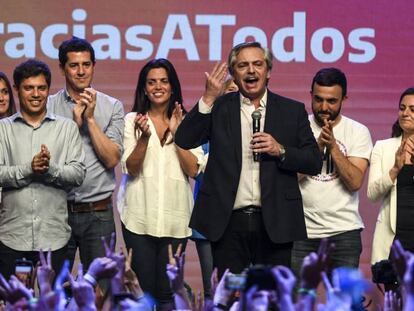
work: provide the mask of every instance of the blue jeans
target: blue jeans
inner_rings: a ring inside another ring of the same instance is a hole
[[[108,209],[104,211],[88,212],[82,212],[74,213],[70,211],[68,221],[72,231],[71,237],[68,244],[68,248],[67,257],[70,261],[72,268],[77,248],[79,248],[81,262],[82,262],[84,271],[86,272],[91,262],[96,258],[105,256],[105,251],[100,237],[105,237],[108,242],[111,235],[115,230],[115,225],[113,215],[113,209],[112,204],[108,204]]]
[[[332,270],[338,267],[351,267],[358,268],[359,264],[360,255],[362,251],[361,229],[349,231],[334,236],[328,237],[329,241],[334,243],[335,247],[331,255],[328,267],[328,274],[332,273]],[[318,251],[319,246],[321,239],[308,239],[306,240],[294,242],[292,253],[292,257],[291,267],[296,276],[299,276],[303,260],[309,253]]]

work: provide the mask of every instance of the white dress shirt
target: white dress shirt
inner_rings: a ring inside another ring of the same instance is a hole
[[[242,144],[242,164],[240,178],[238,188],[234,205],[234,209],[242,208],[250,205],[261,206],[260,175],[260,162],[253,161],[253,153],[250,144],[253,134],[252,113],[256,110],[254,104],[240,93],[241,132]],[[260,101],[260,105],[258,109],[261,114],[260,131],[263,132],[266,111],[267,97],[267,89]],[[211,113],[212,107],[207,106],[201,98],[199,101],[199,112],[206,114]]]
[[[135,135],[134,121],[136,116],[135,112],[125,115],[124,151],[121,161],[123,175],[120,192],[124,196],[118,199],[118,204],[122,204],[121,219],[128,230],[134,233],[150,235],[156,237],[166,237],[183,238],[191,235],[191,230],[188,226],[193,206],[193,197],[188,178],[182,170],[174,143],[161,145],[154,125],[149,117],[148,122],[152,134],[149,139],[142,169],[137,177],[129,176],[126,165],[126,161],[134,149],[139,138],[140,132]],[[197,158],[199,165],[202,161],[204,155],[202,147],[190,150]],[[171,141],[171,133],[166,141]]]

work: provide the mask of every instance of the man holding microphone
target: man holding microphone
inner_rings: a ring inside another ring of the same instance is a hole
[[[293,241],[307,238],[301,197],[297,180],[297,172],[313,175],[319,173],[321,168],[321,156],[309,125],[306,111],[303,104],[270,92],[267,87],[272,67],[272,56],[269,50],[262,48],[259,42],[248,42],[235,46],[230,53],[227,64],[217,65],[207,77],[206,90],[198,103],[184,119],[176,133],[176,144],[183,148],[189,149],[210,141],[209,158],[192,216],[190,226],[206,236],[212,243],[213,260],[221,275],[228,267],[232,273],[239,273],[251,264],[290,265],[291,252]],[[227,65],[240,91],[234,92],[218,97],[227,72]],[[255,123],[257,132],[252,135],[253,129],[252,114],[255,110],[260,112],[260,125],[258,113]]]

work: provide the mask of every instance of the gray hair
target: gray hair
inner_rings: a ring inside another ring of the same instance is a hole
[[[233,47],[228,57],[228,59],[227,63],[229,72],[232,76],[234,75],[234,71],[233,67],[236,61],[236,58],[242,49],[253,47],[254,48],[259,48],[263,51],[266,64],[269,71],[271,71],[272,67],[273,56],[270,50],[267,48],[262,47],[260,43],[255,41],[256,42],[247,42],[241,43]]]

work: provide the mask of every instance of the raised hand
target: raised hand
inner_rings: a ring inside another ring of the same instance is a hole
[[[101,258],[101,263],[105,265],[105,275],[102,275],[102,277],[107,277],[111,278],[111,277],[120,272],[123,279],[123,274],[125,270],[125,257],[122,252],[116,253],[115,250],[116,238],[116,234],[117,233],[113,232],[110,238],[109,245],[106,241],[104,237],[102,237],[102,241],[105,251],[106,258]]]
[[[408,257],[406,265],[406,271],[404,275],[403,284],[405,296],[404,302],[404,306],[403,310],[406,311],[414,310],[414,257],[411,253],[411,256]]]
[[[390,256],[391,261],[399,279],[400,280],[402,280],[406,271],[407,265],[407,263],[409,259],[412,255],[408,252],[405,251],[401,244],[399,240],[395,240],[392,245],[391,247]]]
[[[109,244],[107,242],[105,238],[106,237],[101,237],[101,239],[105,252],[105,256],[109,258],[111,258],[115,253],[116,235],[113,231],[110,237]]]
[[[330,244],[327,239],[322,239],[317,253],[312,252],[304,258],[301,270],[301,287],[309,290],[312,289],[316,289],[318,285],[321,280],[321,272],[326,269],[328,264],[329,258],[334,246],[331,242]]]
[[[398,297],[396,293],[392,291],[387,291],[384,296],[384,307],[383,311],[397,311],[401,310],[401,301]]]
[[[83,275],[83,267],[81,263],[79,263],[78,268],[77,280],[75,281],[71,274],[69,274],[69,279],[71,286],[73,296],[79,309],[96,310],[95,303],[95,294],[94,290],[92,286],[89,282],[85,281]]]
[[[8,302],[12,304],[16,303],[18,301],[23,298],[29,300],[34,297],[32,291],[25,287],[23,283],[21,283],[13,274],[11,277],[9,283],[0,273],[0,293],[3,298]]]
[[[169,243],[168,248],[169,263],[167,264],[166,271],[170,283],[170,287],[174,295],[175,308],[179,310],[182,309],[188,310],[191,309],[191,304],[186,290],[184,286],[184,273],[185,257],[185,253],[181,252],[182,248],[182,244],[179,244],[176,251],[173,256],[172,245]]]
[[[52,284],[55,277],[55,272],[52,267],[52,265],[51,250],[49,248],[46,258],[45,257],[43,250],[39,250],[39,260],[40,258],[39,264],[37,268],[37,279],[41,295],[45,295],[52,291]]]
[[[115,275],[111,278],[111,282],[112,294],[116,294],[124,292],[125,288],[124,274],[125,272],[125,257],[122,251],[117,253],[115,251],[115,232],[113,232],[110,239],[109,244],[106,242],[105,238],[102,238],[102,242],[104,247],[106,256],[115,262],[117,271]]]
[[[229,270],[230,269],[226,269],[222,277],[215,288],[214,296],[213,297],[213,301],[215,305],[219,304],[228,307],[229,302],[231,301],[236,291],[228,289],[225,286],[225,282],[227,275],[231,274]],[[213,272],[214,275],[214,271],[218,271],[215,269]],[[216,278],[217,276],[217,272],[216,273]]]
[[[63,285],[65,281],[69,278],[70,273],[69,268],[69,260],[65,260],[61,270],[57,277],[56,278],[54,286],[54,290],[56,297],[55,301],[57,310],[61,310],[65,308],[66,302],[66,296]]]
[[[219,283],[218,274],[218,269],[216,268],[214,268],[212,272],[210,280],[211,290],[211,297],[214,297],[215,293]]]
[[[107,257],[98,257],[100,258],[95,258],[90,265],[87,274],[89,274],[93,279],[97,281],[101,279],[108,278],[112,278],[118,271],[117,262]]]
[[[406,267],[407,267],[405,272],[403,282],[407,298],[407,301],[409,297],[413,303],[412,305],[414,306],[414,256],[410,255],[407,260]]]
[[[132,269],[131,266],[133,250],[131,248],[126,256],[125,266],[124,281],[125,285],[128,289],[136,298],[141,298],[144,294],[144,293],[140,285],[137,277],[135,273]]]
[[[284,266],[275,266],[272,270],[273,275],[276,281],[276,287],[279,298],[283,297],[284,296],[290,296],[292,295],[292,291],[295,285],[296,281],[296,279],[294,275],[290,269]]]
[[[209,106],[212,106],[217,97],[223,94],[224,82],[227,75],[227,67],[226,63],[220,63],[222,64],[217,63],[213,68],[213,70],[209,73],[205,71],[206,81],[205,90],[202,98],[205,104]]]
[[[296,279],[292,271],[288,268],[284,266],[275,266],[272,270],[276,283],[276,288],[278,300],[279,308],[281,310],[294,310],[294,305],[292,299],[292,291],[296,283]]]
[[[195,311],[204,311],[205,309],[205,300],[203,294],[199,289],[192,297],[191,306],[192,304],[192,310]]]
[[[169,262],[167,265],[167,275],[169,279],[170,283],[171,290],[175,293],[184,290],[184,274],[185,256],[185,252],[181,253],[182,246],[183,245],[179,244],[176,251],[174,255],[173,255],[171,243],[168,247]]]

